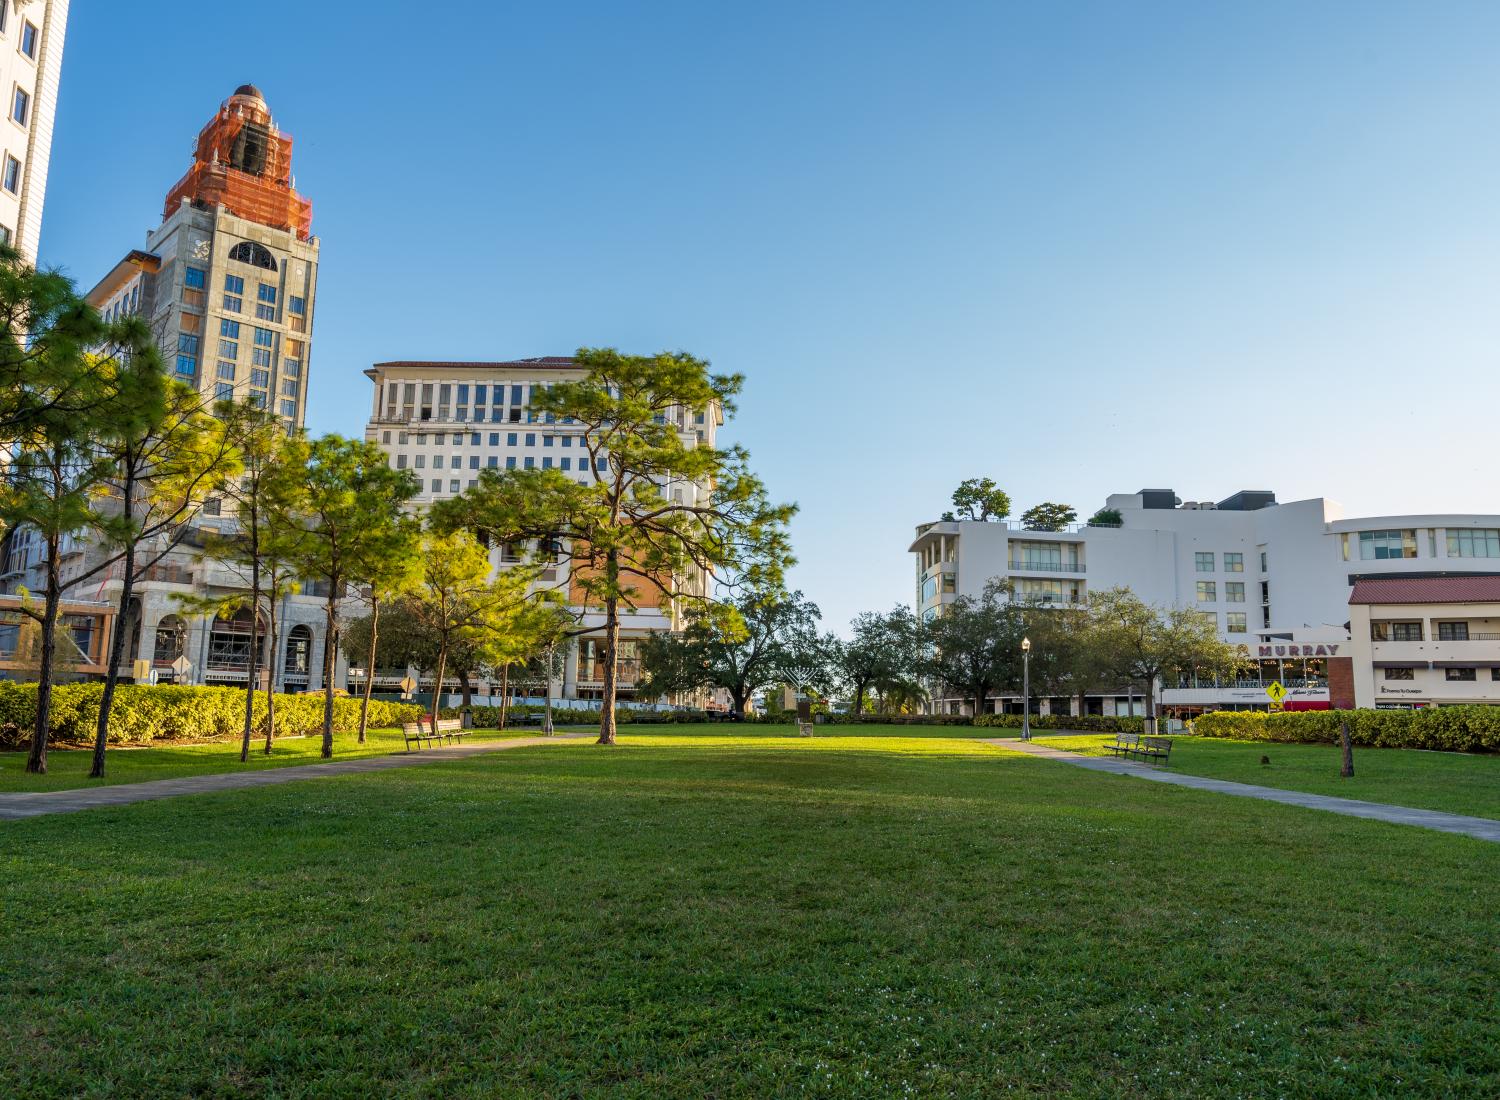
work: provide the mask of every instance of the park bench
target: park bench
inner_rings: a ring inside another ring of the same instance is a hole
[[[441,744],[441,735],[434,731],[429,731],[422,721],[403,723],[402,728],[407,751],[409,752],[415,743],[419,750],[424,742],[432,742]]]
[[[437,719],[434,735],[442,744],[442,739],[446,738],[448,743],[460,742],[467,731],[463,727],[462,720],[458,718]]]
[[[1105,750],[1118,757],[1123,755],[1127,756],[1136,750],[1140,741],[1140,735],[1128,733],[1117,733],[1114,742],[1103,746]]]
[[[1147,759],[1158,760],[1165,764],[1168,761],[1173,741],[1169,738],[1157,737],[1143,737],[1133,751],[1135,755],[1144,760]]]

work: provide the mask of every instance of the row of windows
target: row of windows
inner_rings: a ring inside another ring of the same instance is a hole
[[[480,446],[485,434],[477,432],[467,433],[463,432],[409,433],[403,431],[396,433],[398,445],[406,445],[414,433],[417,445],[426,445],[430,433],[434,445],[443,445],[451,434],[451,446],[462,446],[467,436],[471,446]],[[543,434],[540,439],[542,447],[552,447],[557,440],[562,448],[573,447],[574,436]],[[519,440],[523,433],[505,433],[506,445],[513,447],[520,445]],[[524,433],[525,446],[536,447],[538,437],[536,433]],[[488,436],[488,445],[499,446],[502,432],[490,432]],[[382,432],[382,442],[388,445],[392,443],[392,432],[387,430]],[[578,447],[584,447],[581,441]]]
[[[40,33],[38,27],[29,20],[23,20],[17,48],[20,53],[32,61],[37,61]],[[9,34],[9,4],[2,4],[0,8],[0,35]]]
[[[563,457],[554,465],[554,459],[549,456],[541,459],[540,468],[545,469],[557,468],[565,472],[572,472],[574,468],[571,457]],[[411,458],[411,469],[426,469],[428,455],[418,454]],[[395,469],[407,469],[409,460],[407,454],[397,454],[395,458]],[[457,470],[463,468],[463,455],[452,455],[448,468]],[[521,468],[529,469],[536,468],[537,460],[532,455],[520,459]],[[431,464],[433,469],[444,469],[445,455],[433,455]],[[470,455],[468,459],[468,469],[477,470],[481,468],[479,455]],[[588,472],[589,466],[587,457],[579,457],[576,467],[577,472]],[[507,456],[505,463],[505,469],[516,469],[518,464],[518,456]],[[491,455],[486,460],[486,468],[499,468],[499,456]],[[595,468],[600,471],[607,469],[607,460],[599,458]]]
[[[1341,535],[1342,557],[1347,562],[1356,552],[1360,560],[1414,559],[1419,556],[1417,529],[1384,529]],[[1453,558],[1500,558],[1500,529],[1447,529],[1445,534],[1446,556]],[[1437,557],[1437,531],[1427,529],[1428,557]]]
[[[1197,551],[1194,555],[1196,572],[1212,573],[1216,571],[1216,552]],[[1223,552],[1223,572],[1239,573],[1244,571],[1244,554],[1240,552]],[[1265,570],[1265,555],[1261,554],[1261,569]]]
[[[443,483],[441,479],[432,479],[430,483],[430,493],[440,495],[443,491]],[[461,492],[462,481],[458,479],[450,479],[448,483],[448,492],[454,494]],[[477,487],[477,479],[469,479],[466,486],[471,489]],[[580,485],[587,485],[586,481],[580,480]]]
[[[1196,599],[1200,602],[1217,602],[1217,582],[1211,581],[1197,581],[1196,586]],[[1246,596],[1245,582],[1224,582],[1225,602],[1245,602]]]
[[[1423,623],[1419,620],[1405,621],[1371,621],[1371,641],[1424,641]],[[1481,632],[1471,635],[1470,624],[1466,621],[1436,622],[1437,641],[1493,640],[1498,636],[1494,633]]]
[[[1476,682],[1478,678],[1477,674],[1479,670],[1474,668],[1448,668],[1444,670],[1446,682]],[[1388,681],[1415,681],[1415,669],[1411,668],[1385,668],[1384,679]],[[1489,671],[1491,681],[1500,681],[1500,667],[1491,667]]]
[[[1225,612],[1225,633],[1236,634],[1248,633],[1248,617],[1246,612]],[[1213,612],[1203,612],[1206,618],[1217,628],[1218,623],[1217,614]]]

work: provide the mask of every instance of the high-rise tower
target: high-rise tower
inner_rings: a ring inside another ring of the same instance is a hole
[[[147,251],[161,260],[153,279],[153,325],[161,335],[167,359],[176,375],[209,396],[245,400],[270,409],[298,428],[304,420],[320,242],[311,235],[312,205],[296,191],[292,174],[292,138],[277,129],[262,93],[252,85],[241,85],[198,134],[192,168],[168,193],[162,224],[148,236]]]
[[[29,262],[35,263],[40,235],[69,4],[69,0],[18,3],[0,0],[0,94],[9,96],[3,102],[7,121],[0,126],[0,240],[15,246]]]

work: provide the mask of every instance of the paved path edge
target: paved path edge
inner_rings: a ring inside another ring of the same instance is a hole
[[[1090,770],[1201,790],[1280,803],[1344,815],[1430,829],[1500,843],[1500,821],[1431,810],[1391,805],[1168,772],[1147,765],[1111,758],[1088,756],[1012,738],[987,738],[984,743]]]
[[[189,795],[258,787],[303,780],[360,774],[471,757],[518,748],[556,744],[595,736],[590,733],[570,733],[480,742],[323,763],[264,768],[242,772],[225,772],[134,783],[41,792],[0,793],[0,822]]]

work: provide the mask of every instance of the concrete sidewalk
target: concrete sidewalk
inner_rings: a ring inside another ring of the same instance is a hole
[[[1350,816],[1420,827],[1500,843],[1500,820],[1487,819],[1233,782],[1169,772],[1147,765],[1114,758],[1093,757],[1010,738],[985,739],[986,743],[1091,770],[1235,796],[1259,799]]]
[[[547,745],[594,736],[588,732],[481,742],[319,764],[275,767],[144,782],[53,791],[0,794],[0,820],[11,820],[188,795],[257,787],[303,780],[369,773],[476,756],[516,748]]]

